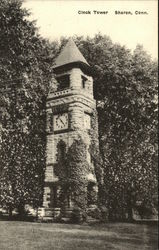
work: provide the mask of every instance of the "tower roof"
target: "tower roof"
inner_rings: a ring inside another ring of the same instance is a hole
[[[59,68],[57,67],[63,66],[67,64],[77,63],[77,62],[79,63],[86,64],[88,67],[89,65],[86,60],[81,53],[77,47],[75,43],[72,39],[69,39],[69,40],[58,56],[55,61],[55,65],[54,68]]]

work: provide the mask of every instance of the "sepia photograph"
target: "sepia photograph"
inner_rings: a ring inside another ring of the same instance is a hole
[[[0,250],[144,250],[158,250],[158,245],[158,90],[158,4],[157,0],[56,0],[0,0],[0,7]]]

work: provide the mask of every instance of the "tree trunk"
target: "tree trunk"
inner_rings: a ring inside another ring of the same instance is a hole
[[[128,208],[128,219],[129,221],[133,221],[133,216],[132,207],[130,205]]]
[[[9,205],[9,218],[13,217],[12,216],[12,212],[13,208],[12,210],[12,205]]]
[[[18,209],[18,213],[20,218],[24,218],[25,214],[25,209],[24,204],[19,204]]]
[[[128,217],[128,221],[133,221],[133,215],[132,204],[131,195],[130,195],[127,201],[127,207]]]

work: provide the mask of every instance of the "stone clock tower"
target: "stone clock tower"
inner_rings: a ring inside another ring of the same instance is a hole
[[[96,106],[96,104],[93,95],[93,80],[91,76],[89,65],[77,47],[73,40],[70,39],[57,58],[55,62],[54,71],[57,82],[56,90],[51,90],[48,96],[46,109],[47,113],[47,157],[45,177],[45,183],[43,205],[44,208],[54,208],[58,207],[58,189],[60,188],[60,184],[58,178],[55,174],[55,167],[57,163],[58,145],[63,142],[66,144],[66,150],[70,147],[74,140],[80,135],[88,147],[89,149],[90,141],[89,131],[91,128],[91,117]],[[89,181],[97,183],[93,169],[87,177]],[[87,151],[87,160],[92,165],[89,153]]]

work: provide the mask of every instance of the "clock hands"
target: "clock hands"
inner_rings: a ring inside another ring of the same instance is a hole
[[[57,130],[64,129],[68,128],[68,115],[66,114],[58,114],[60,115],[56,115],[55,122],[56,126],[55,129]]]
[[[59,118],[61,119],[59,119],[64,126],[65,126],[65,124],[63,120],[64,119]]]

